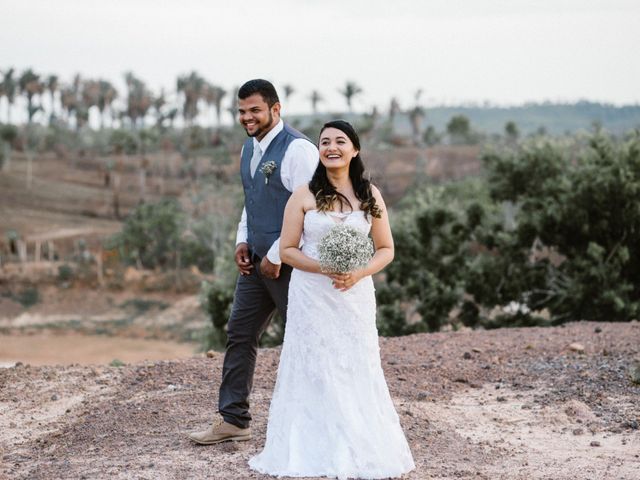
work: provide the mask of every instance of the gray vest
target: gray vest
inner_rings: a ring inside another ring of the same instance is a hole
[[[279,238],[282,227],[284,210],[291,193],[283,186],[280,175],[282,159],[289,145],[294,139],[301,138],[311,141],[305,136],[285,123],[283,129],[272,141],[264,153],[252,179],[250,172],[250,164],[253,153],[253,139],[249,138],[245,141],[241,159],[240,171],[245,195],[245,207],[247,215],[248,241],[249,248],[260,257],[264,257],[275,240]],[[275,162],[276,168],[268,178],[268,183],[265,182],[265,175],[261,170],[264,164],[271,161]]]

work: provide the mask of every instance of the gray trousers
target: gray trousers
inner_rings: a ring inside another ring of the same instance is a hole
[[[249,409],[249,396],[252,389],[259,339],[277,310],[286,322],[286,312],[288,289],[292,268],[282,263],[279,277],[275,280],[263,277],[260,272],[260,262],[257,257],[253,263],[254,267],[250,275],[240,275],[237,281],[231,313],[227,328],[228,337],[223,365],[222,380],[220,387],[218,410],[225,421],[241,428],[247,428],[251,420]]]

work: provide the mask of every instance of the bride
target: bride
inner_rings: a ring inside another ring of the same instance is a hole
[[[414,468],[414,462],[389,393],[381,366],[375,317],[376,309],[372,276],[393,260],[394,247],[385,204],[377,188],[363,178],[364,166],[359,154],[359,138],[351,125],[342,119],[324,124],[319,141],[320,163],[310,183],[296,190],[286,206],[280,243],[281,261],[294,267],[289,288],[287,322],[277,378],[269,413],[266,443],[263,452],[249,460],[250,467],[260,472],[280,476],[317,476],[376,479],[400,476]],[[376,252],[365,268],[345,274],[329,274],[322,272],[318,260],[318,242],[336,223],[344,223],[372,236]]]

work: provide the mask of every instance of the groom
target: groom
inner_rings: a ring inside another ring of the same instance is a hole
[[[249,404],[248,398],[252,388],[259,339],[277,310],[285,320],[291,266],[281,264],[279,253],[279,240],[285,205],[294,189],[309,182],[319,161],[319,151],[308,138],[282,121],[280,117],[280,102],[274,86],[266,80],[256,79],[246,82],[238,91],[238,103],[239,121],[249,137],[244,143],[241,154],[240,172],[245,196],[245,202],[237,233],[235,259],[240,274],[236,286],[231,314],[227,327],[228,338],[219,393],[219,417],[207,430],[189,433],[189,438],[198,444],[213,444],[228,440],[247,440],[251,438]]]

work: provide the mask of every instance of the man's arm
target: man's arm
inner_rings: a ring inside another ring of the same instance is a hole
[[[238,224],[236,239],[236,248],[234,258],[239,271],[241,275],[246,275],[250,274],[253,267],[251,262],[247,240],[248,233],[247,232],[247,219],[246,208],[243,208],[241,218]]]
[[[238,224],[236,238],[236,246],[241,243],[246,243],[248,237],[247,216],[246,209],[247,208],[243,207],[241,218]]]

